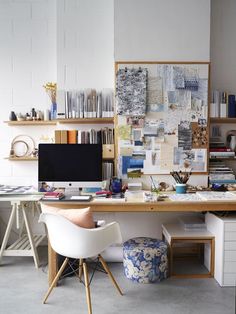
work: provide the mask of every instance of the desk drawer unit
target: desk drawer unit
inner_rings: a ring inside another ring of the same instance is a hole
[[[232,213],[224,217],[219,217],[210,213],[206,213],[206,222],[208,230],[215,235],[215,272],[214,276],[218,283],[222,286],[234,286],[236,282],[236,214]]]

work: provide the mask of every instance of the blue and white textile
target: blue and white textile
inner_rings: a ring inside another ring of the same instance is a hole
[[[143,283],[150,283],[154,282],[159,281],[167,277],[168,266],[167,249],[167,244],[161,240],[152,238],[144,237],[138,237],[130,239],[123,244],[123,260],[124,270],[126,277],[136,282]]]

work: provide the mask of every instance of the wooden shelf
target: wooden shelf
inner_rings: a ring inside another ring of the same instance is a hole
[[[11,161],[34,161],[38,160],[38,157],[24,156],[26,157],[8,157],[4,158],[7,159]]]
[[[210,123],[223,123],[227,124],[225,123],[229,124],[232,123],[236,123],[236,118],[210,118]]]
[[[23,120],[25,121],[4,121],[4,123],[6,123],[11,126],[18,125],[28,125],[26,126],[32,125],[30,126],[35,125],[33,126],[40,125],[56,125],[57,123],[58,122],[54,120],[46,121],[29,121]]]
[[[86,118],[66,119],[61,119],[45,121],[29,121],[23,120],[25,121],[4,121],[4,123],[6,123],[10,126],[25,125],[29,126],[43,125],[56,125],[57,123],[64,124],[104,124],[113,124],[114,122],[114,117],[109,117],[105,118]]]
[[[92,123],[96,124],[100,124],[105,123],[103,124],[110,123],[114,123],[114,118],[112,117],[109,117],[105,118],[85,118],[67,119],[58,119],[57,121],[62,124],[74,123],[75,125],[76,123],[83,124],[88,124]]]

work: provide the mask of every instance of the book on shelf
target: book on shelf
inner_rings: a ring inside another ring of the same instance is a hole
[[[78,131],[76,130],[68,130],[67,133],[67,140],[68,144],[76,144],[77,142],[77,137]]]
[[[227,146],[223,147],[214,147],[213,149],[213,147],[209,149],[209,152],[231,152],[231,149],[226,147]]]
[[[219,180],[215,179],[217,180],[210,180],[209,183],[212,184],[216,183],[221,184],[236,184],[236,180],[235,179],[229,180],[231,179],[226,180],[228,179],[223,180],[225,179],[222,180],[218,179]]]
[[[228,95],[228,116],[229,118],[233,118],[236,117],[236,106],[235,95]]]
[[[210,151],[209,154],[210,158],[213,157],[235,157],[235,152],[231,151],[222,151],[224,152],[220,151]]]
[[[211,174],[210,172],[209,177],[209,179],[210,181],[215,180],[235,180],[235,175],[233,173],[229,173],[215,174]]]

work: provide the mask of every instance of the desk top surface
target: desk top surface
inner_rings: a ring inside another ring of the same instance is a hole
[[[94,199],[90,202],[68,201],[64,200],[56,201],[51,200],[49,201],[43,201],[46,205],[57,206],[61,208],[76,208],[91,207],[92,210],[96,212],[142,212],[157,211],[170,212],[179,211],[188,212],[195,211],[199,212],[204,211],[236,211],[236,194],[235,197],[231,199],[213,199],[205,200],[201,199],[195,200],[171,200],[167,198],[161,201],[151,202],[146,202],[141,200],[133,201],[128,201],[113,199]]]
[[[41,200],[41,199],[43,195],[41,194],[22,194],[18,195],[10,194],[5,194],[0,196],[0,202],[8,202],[8,201],[12,202],[16,201],[20,202],[32,201],[37,201]]]

